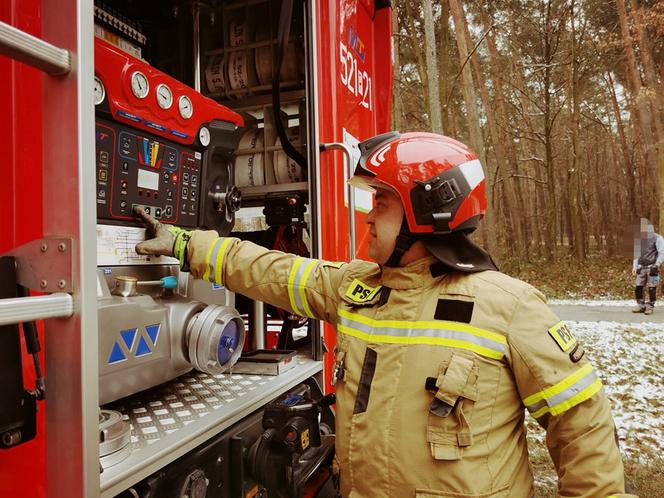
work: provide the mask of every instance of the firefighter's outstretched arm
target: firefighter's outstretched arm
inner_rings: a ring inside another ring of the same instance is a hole
[[[148,232],[153,238],[136,245],[136,253],[174,256],[179,260],[182,269],[191,272],[194,277],[223,285],[230,290],[290,311],[299,315],[328,321],[334,323],[339,296],[338,289],[347,265],[302,257],[277,251],[271,251],[252,243],[231,237],[219,237],[216,231],[189,231],[163,225],[138,208],[136,212],[146,224]]]
[[[559,497],[594,497],[625,496],[623,465],[614,436],[614,426],[608,401],[604,393],[599,375],[583,353],[582,347],[568,327],[556,317],[546,305],[542,294],[530,288],[521,298],[518,306],[514,311],[509,329],[510,362],[522,401],[532,417],[547,431],[546,442],[559,477]]]

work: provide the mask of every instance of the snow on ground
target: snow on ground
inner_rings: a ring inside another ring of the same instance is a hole
[[[577,322],[566,321],[585,349],[588,356],[598,371],[611,404],[613,416],[617,427],[623,454],[630,457],[647,459],[651,456],[664,454],[664,323]],[[543,444],[544,433],[533,420],[529,418],[528,425],[534,445]],[[582,304],[576,300],[573,304]]]
[[[630,307],[636,304],[634,300],[588,300],[566,299],[549,299],[548,302],[549,305],[565,305],[598,306],[621,306]]]

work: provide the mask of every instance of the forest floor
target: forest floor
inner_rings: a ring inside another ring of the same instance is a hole
[[[530,283],[541,291],[550,299],[571,299],[575,300],[586,299],[631,299],[633,295],[634,278],[631,274],[632,263],[630,259],[622,257],[608,257],[604,255],[592,255],[583,264],[579,264],[573,257],[567,255],[558,257],[554,262],[550,263],[543,260],[537,260],[529,262],[514,258],[501,259],[500,268],[502,272]]]

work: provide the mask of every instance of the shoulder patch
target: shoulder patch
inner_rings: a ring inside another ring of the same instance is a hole
[[[364,303],[370,301],[375,297],[382,287],[383,286],[371,287],[358,279],[354,279],[346,290],[345,295],[347,297],[352,301],[358,303]]]
[[[549,334],[563,352],[567,352],[569,350],[574,346],[577,345],[577,340],[563,321],[560,321],[555,325],[547,330]]]

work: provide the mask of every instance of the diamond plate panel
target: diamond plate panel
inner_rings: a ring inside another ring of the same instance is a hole
[[[194,371],[168,383],[111,404],[105,408],[119,411],[131,426],[131,443],[134,450],[147,447],[166,436],[215,411],[223,411],[224,407],[241,397],[249,395],[252,391],[275,381],[278,377],[270,376],[227,374],[210,375],[205,373]]]

